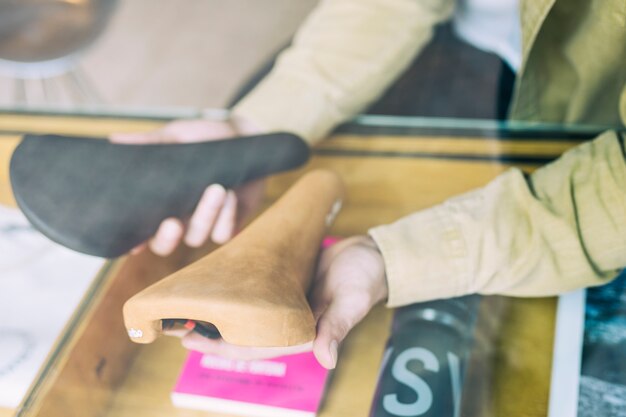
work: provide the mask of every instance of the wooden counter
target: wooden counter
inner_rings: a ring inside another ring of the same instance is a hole
[[[122,322],[121,306],[126,299],[139,290],[210,250],[207,246],[197,252],[182,248],[169,258],[161,259],[148,253],[108,263],[86,295],[17,414],[23,417],[170,417],[215,416],[209,413],[173,408],[168,396],[186,354],[175,339],[163,338],[151,345],[139,346],[128,341]],[[317,148],[311,161],[304,169],[275,177],[269,181],[266,204],[274,200],[305,170],[321,167],[330,168],[341,174],[347,184],[348,198],[332,232],[341,236],[364,233],[372,226],[392,221],[412,212],[438,203],[449,197],[485,184],[512,164],[530,171],[579,142],[559,139],[499,139],[467,135],[413,134],[381,135],[340,133]],[[554,323],[555,299],[507,299],[501,302],[499,331],[493,338],[483,378],[475,387],[489,387],[489,392],[476,392],[476,397],[484,400],[463,415],[489,416],[542,416],[546,415]],[[322,411],[321,417],[367,417],[392,313],[380,306],[351,334],[341,350],[338,368],[334,373]],[[163,121],[124,119],[0,114],[0,203],[13,205],[8,182],[8,159],[22,132],[39,132],[99,136],[118,131],[139,131],[158,127]],[[12,415],[9,411],[0,410],[0,417]]]

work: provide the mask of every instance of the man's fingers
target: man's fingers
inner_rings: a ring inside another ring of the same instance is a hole
[[[230,240],[233,235],[235,227],[237,212],[237,198],[235,194],[232,190],[229,190],[226,195],[222,208],[215,223],[212,234],[212,238],[215,243],[222,244]]]
[[[224,243],[232,238],[236,227],[238,215],[243,217],[260,197],[262,193],[262,187],[258,183],[243,187],[241,192],[242,198],[241,205],[242,210],[237,209],[238,197],[232,192],[225,193],[223,188],[218,189],[214,187],[205,193],[189,223],[189,228],[186,233],[181,222],[173,219],[168,219],[162,223],[156,235],[150,241],[149,245],[154,252],[160,255],[167,255],[173,251],[184,235],[185,242],[190,246],[195,247],[201,246],[210,235],[216,243]],[[179,120],[167,124],[159,129],[147,132],[125,133],[114,133],[109,136],[109,140],[114,143],[132,145],[156,144],[161,143],[189,143],[232,138],[241,135],[261,133],[259,129],[249,122],[242,120]],[[134,255],[142,249],[138,247],[130,252]]]
[[[163,335],[167,336],[171,336],[181,338],[181,339],[188,335],[191,330],[182,327],[179,328],[165,329],[162,331]]]
[[[176,142],[187,143],[223,139],[230,138],[237,135],[231,124],[222,121],[201,120],[181,120],[172,122],[163,128],[165,135],[176,138]]]
[[[265,191],[265,179],[258,179],[246,183],[236,188],[235,192],[238,199],[238,205],[236,223],[237,225],[257,209],[261,202]]]
[[[140,244],[131,249],[130,252],[131,255],[137,255],[147,248],[147,244],[148,243],[144,242]]]
[[[243,360],[255,360],[272,358],[274,357],[311,351],[312,347],[311,343],[287,347],[254,347],[238,346],[226,343],[223,339],[208,339],[196,333],[192,332],[182,338],[182,343],[185,348],[205,353],[213,354],[232,359]]]
[[[150,248],[155,253],[162,256],[166,256],[172,253],[182,238],[184,228],[182,222],[175,218],[168,218],[163,221],[154,237],[150,242]]]
[[[195,120],[180,120],[169,123],[162,128],[155,130],[146,132],[124,133],[114,133],[109,136],[109,140],[114,143],[125,144],[134,144],[173,143],[189,143],[230,138],[237,135],[231,124],[221,121]]]
[[[333,369],[336,365],[338,353],[338,346],[345,337],[352,326],[345,315],[350,313],[344,310],[342,317],[342,310],[331,305],[320,318],[317,325],[317,334],[313,346],[314,354],[321,365],[328,369]]]
[[[317,326],[317,334],[313,346],[314,353],[321,365],[328,369],[332,369],[336,366],[339,346],[353,327],[364,318],[372,306],[358,296],[352,297],[349,296],[343,297],[339,294],[320,317]]]
[[[114,143],[122,144],[135,145],[174,142],[175,139],[167,136],[164,130],[160,129],[148,132],[126,133],[115,133],[109,136],[109,140]]]
[[[218,184],[213,184],[206,189],[195,210],[189,222],[187,232],[185,238],[185,243],[192,247],[198,247],[205,243],[211,232],[222,208],[226,200],[227,192],[224,187]]]

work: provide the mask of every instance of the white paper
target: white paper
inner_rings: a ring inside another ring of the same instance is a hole
[[[32,228],[22,214],[17,210],[0,206],[0,407],[14,408],[19,404],[64,326],[77,306],[86,290],[104,263],[104,259],[78,253],[65,248],[49,240]]]
[[[626,417],[626,270],[611,282],[604,285],[561,296],[558,304],[550,398],[549,417]]]
[[[585,301],[585,290],[578,290],[560,296],[558,303],[552,367],[552,374],[548,417],[577,417],[577,409],[580,379],[581,361],[584,327]]]

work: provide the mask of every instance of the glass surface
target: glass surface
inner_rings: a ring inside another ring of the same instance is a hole
[[[332,138],[314,149],[314,158],[323,165],[339,168],[359,195],[363,184],[352,182],[351,173],[358,170],[358,180],[390,187],[397,186],[388,201],[373,201],[371,197],[363,197],[363,207],[352,205],[346,209],[359,221],[339,220],[336,232],[344,236],[365,231],[363,222],[387,222],[472,187],[485,182],[510,165],[530,171],[555,158],[566,149],[594,136],[606,128],[598,126],[574,126],[467,119],[404,117],[364,115],[340,127]],[[470,348],[466,353],[461,406],[465,416],[501,416],[517,414],[522,406],[528,416],[545,416],[550,370],[555,304],[554,298],[524,300],[501,297],[484,297],[479,310]],[[91,355],[83,345],[86,322],[93,326],[94,309],[102,309],[111,316],[120,312],[107,310],[108,291],[113,279],[118,277],[121,260],[109,264],[98,276],[60,338],[19,411],[18,416],[39,416],[38,407],[52,395],[72,397],[107,396],[98,415],[115,417],[134,413],[152,415],[163,410],[171,415],[189,416],[191,412],[170,407],[166,389],[150,391],[151,380],[145,380],[143,391],[136,391],[135,370],[141,370],[151,363],[173,361],[167,369],[168,378],[164,383],[154,376],[154,385],[171,384],[182,359],[180,348],[171,342],[163,342],[156,351],[147,348],[125,358],[129,361],[112,387],[89,376],[89,368],[82,369],[88,375],[75,381],[59,380],[59,371],[67,372],[65,363],[75,360],[72,355]],[[115,130],[118,123],[159,123],[178,118],[224,118],[228,113],[220,109],[204,110],[189,108],[161,109],[129,109],[99,106],[68,109],[48,108],[28,109],[15,107],[0,109],[1,135],[13,135],[30,131],[46,131],[62,133],[78,122],[90,122],[99,131]],[[381,180],[387,167],[420,175],[426,165],[429,173],[448,172],[449,179],[440,176],[442,193],[437,194],[437,181],[427,181],[426,197],[416,200],[402,192],[403,187]],[[341,384],[349,375],[346,368],[340,370],[329,387],[330,398],[321,416],[334,416],[351,394]],[[383,329],[383,337],[376,341],[382,348],[391,328],[388,313],[377,311],[365,327]],[[375,376],[381,366],[382,356],[375,356],[366,363],[359,364]],[[453,391],[444,388],[444,395],[435,390],[434,399],[449,402]],[[358,354],[362,347],[352,340],[346,356]],[[269,200],[276,198],[282,188],[270,186]],[[364,408],[368,410],[374,395],[368,390]],[[111,122],[105,127],[97,127],[95,122]],[[434,311],[420,317],[439,317]],[[470,183],[457,185],[463,176]],[[332,395],[335,386],[340,398]],[[162,261],[151,259],[151,265]],[[86,135],[90,128],[82,127]]]
[[[20,1],[27,13],[14,14],[16,1],[0,3],[0,139],[15,140],[24,133],[52,133],[103,137],[112,132],[151,130],[173,119],[228,119],[228,108],[264,74],[318,0],[265,0],[186,0],[132,1],[100,0],[69,1]],[[342,236],[358,234],[482,185],[513,165],[529,172],[557,158],[565,151],[613,126],[496,121],[496,109],[503,64],[498,58],[460,43],[446,24],[436,29],[434,45],[375,103],[368,113],[338,127],[331,138],[313,148],[313,166],[335,169],[346,179],[352,196],[332,233]],[[484,297],[472,312],[449,311],[446,302],[406,310],[415,324],[406,324],[380,307],[348,339],[320,417],[367,416],[374,400],[400,389],[389,378],[380,384],[375,380],[383,363],[383,352],[393,326],[428,332],[431,349],[449,338],[447,349],[460,359],[465,371],[462,386],[451,383],[460,367],[441,356],[441,378],[427,381],[433,386],[433,409],[443,416],[460,403],[462,416],[498,417],[514,415],[546,416],[556,307],[556,299],[514,299],[503,297]],[[165,260],[146,254],[138,258],[111,261],[98,275],[64,331],[16,415],[23,417],[104,417],[151,416],[186,417],[204,415],[171,407],[168,396],[185,354],[175,341],[167,340],[139,349],[129,345],[120,323],[121,303],[144,284],[143,277],[165,276],[208,250],[180,254]],[[297,174],[289,174],[269,183],[266,205],[277,198]],[[391,345],[407,347],[420,340],[395,336],[390,339]],[[398,105],[409,97],[422,104],[413,107]],[[47,38],[54,39],[54,48],[37,42]],[[31,36],[43,27],[48,36]],[[406,85],[407,78],[426,76]]]
[[[611,129],[623,130],[623,126],[597,125],[574,123],[568,124],[531,121],[520,121],[488,119],[408,116],[362,114],[337,128],[336,133],[352,132],[370,135],[377,133],[386,134],[409,134],[414,132],[425,134],[431,131],[437,134],[443,134],[447,132],[458,135],[468,131],[485,136],[503,138],[533,135],[547,135],[565,138],[587,137]],[[200,108],[179,106],[167,107],[150,107],[99,105],[61,106],[26,106],[18,104],[0,106],[0,114],[9,114],[33,116],[57,116],[147,120],[166,121],[181,119],[197,119],[224,120],[228,118],[229,110],[224,108]]]

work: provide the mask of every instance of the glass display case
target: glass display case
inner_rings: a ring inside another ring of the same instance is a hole
[[[577,126],[497,121],[364,115],[338,128],[330,138],[314,148],[311,160],[304,168],[270,178],[264,204],[270,204],[305,171],[324,166],[339,173],[347,185],[347,201],[332,230],[334,236],[362,234],[375,225],[388,223],[415,211],[440,203],[445,199],[483,185],[513,165],[528,173],[604,130],[603,126]],[[213,249],[210,245],[198,249],[182,248],[164,259],[147,252],[108,261],[94,279],[50,353],[23,402],[16,410],[2,410],[0,415],[26,417],[61,417],[186,416],[217,415],[175,408],[169,398],[186,353],[175,338],[162,338],[150,345],[137,345],[129,342],[122,320],[122,304],[134,293]],[[467,354],[461,394],[457,393],[460,416],[547,416],[556,311],[556,298],[521,299],[492,296],[481,298],[474,317],[459,315],[459,320],[475,320],[471,333],[473,342]],[[0,158],[5,174],[0,175],[0,203],[13,206],[6,169],[11,153],[23,133],[50,133],[104,137],[113,132],[151,130],[174,118],[223,117],[224,111],[187,109],[146,110],[94,107],[71,111],[9,108],[0,109]],[[319,416],[369,416],[390,331],[393,312],[380,305],[350,334],[340,351],[338,365],[330,380]],[[433,402],[442,401],[440,392],[433,392]]]

